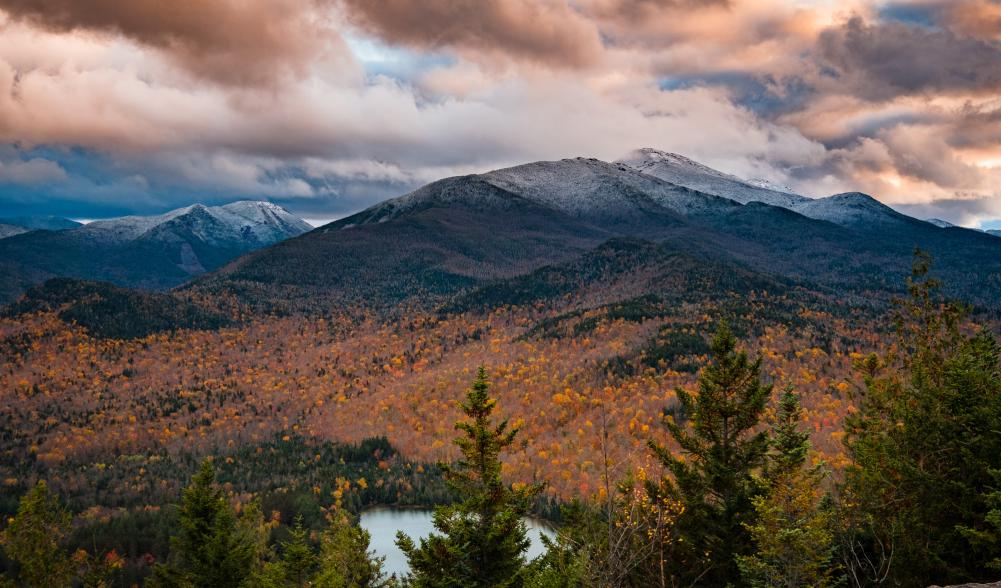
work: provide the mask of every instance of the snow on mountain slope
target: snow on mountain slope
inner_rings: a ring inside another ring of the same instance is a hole
[[[898,212],[887,206],[870,196],[859,192],[850,192],[817,199],[808,199],[789,208],[810,218],[827,221],[844,226],[874,226],[891,224],[896,225],[923,222]]]
[[[789,208],[809,198],[788,192],[767,188],[716,170],[683,156],[650,148],[643,148],[632,152],[626,157],[615,161],[629,166],[645,174],[651,175],[673,184],[706,193],[724,197],[744,204],[753,201]]]
[[[536,162],[474,175],[450,178],[434,182],[403,196],[378,204],[330,228],[335,229],[389,220],[411,212],[437,207],[461,207],[499,211],[531,204],[599,224],[665,222],[673,214],[696,219],[718,219],[748,203],[760,203],[787,209],[807,217],[858,229],[925,223],[898,212],[867,195],[855,192],[814,199],[805,197],[763,181],[747,181],[711,168],[682,156],[647,148],[635,151],[625,159],[610,163],[591,158],[580,158]]]
[[[955,227],[956,225],[942,219],[934,218],[928,219],[924,221],[941,228],[946,228]]]
[[[94,221],[77,230],[97,238],[106,239],[116,241],[126,241],[135,239],[152,229],[176,217],[184,215],[200,208],[205,209],[203,205],[198,204],[176,209],[160,215],[150,216],[128,216]]]
[[[481,176],[491,183],[561,212],[579,217],[598,217],[612,215],[630,216],[647,212],[655,205],[686,216],[700,215],[729,210],[734,206],[724,199],[677,186],[640,172],[625,164],[609,163],[591,158],[577,158],[548,162],[538,162],[489,172]]]
[[[239,201],[219,207],[207,209],[210,213],[233,227],[250,227],[250,232],[260,241],[269,243],[312,230],[311,226],[303,220],[293,215],[280,206],[264,201]]]
[[[343,228],[360,224],[386,221],[414,211],[435,207],[459,206],[484,210],[503,210],[518,206],[535,205],[589,221],[626,222],[655,217],[667,218],[673,215],[700,216],[725,213],[740,205],[731,200],[674,185],[620,163],[609,163],[590,158],[575,158],[556,161],[541,161],[475,175],[455,177],[437,181],[398,198],[378,204],[358,214],[339,226]]]
[[[129,216],[92,222],[78,230],[98,238],[119,241],[127,241],[137,239],[178,219],[187,219],[187,224],[193,227],[198,237],[208,242],[248,240],[257,245],[270,244],[311,230],[310,226],[278,205],[262,201],[241,201],[217,207],[209,207],[199,204],[173,210],[161,215],[151,216]],[[201,227],[194,228],[194,219],[202,219]]]
[[[779,184],[770,180],[763,178],[750,178],[743,181],[753,186],[766,189],[771,191],[789,194],[796,194],[794,190],[787,186]]]
[[[1001,237],[1001,229],[988,229],[984,231],[990,235],[998,237]]]
[[[728,198],[741,203],[759,202],[785,208],[811,218],[851,227],[898,225],[921,221],[898,212],[867,195],[856,192],[841,194],[815,200],[793,193],[789,189],[764,180],[745,180],[716,170],[680,155],[644,148],[633,152],[619,162],[671,183]],[[940,220],[935,226],[953,226]]]

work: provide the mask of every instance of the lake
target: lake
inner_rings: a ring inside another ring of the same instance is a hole
[[[409,570],[406,558],[395,544],[397,531],[402,531],[416,541],[420,538],[426,537],[434,530],[431,510],[421,509],[374,508],[362,512],[360,516],[360,526],[369,532],[371,536],[370,548],[376,555],[385,557],[383,569],[388,574],[402,575]],[[550,538],[554,537],[553,527],[537,519],[525,518],[531,543],[526,558],[530,560],[545,552],[540,536],[545,535]]]

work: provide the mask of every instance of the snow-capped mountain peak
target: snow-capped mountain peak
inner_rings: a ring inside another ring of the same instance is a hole
[[[122,241],[137,239],[176,219],[212,219],[217,226],[211,230],[216,233],[223,232],[218,237],[228,237],[228,234],[251,236],[264,245],[311,230],[309,225],[280,206],[264,201],[238,201],[227,205],[211,207],[198,203],[155,216],[131,216],[95,221],[80,229],[100,238]]]
[[[430,184],[398,198],[378,204],[327,230],[337,230],[363,224],[388,221],[405,214],[436,207],[455,207],[502,211],[515,207],[536,206],[600,224],[631,222],[638,225],[656,218],[656,222],[670,222],[679,215],[700,216],[723,213],[739,206],[731,200],[710,194],[705,194],[661,180],[622,163],[610,163],[592,158],[578,157],[552,161],[540,161],[492,171],[483,174],[448,178]]]
[[[658,150],[653,148],[646,147],[635,150],[626,157],[617,161],[626,163],[635,168],[645,171],[641,168],[654,168],[659,164],[671,166],[678,168],[686,168],[696,171],[701,174],[734,180],[740,182],[744,181],[737,177],[712,168],[680,154]]]
[[[787,208],[792,208],[795,204],[810,199],[784,190],[777,190],[760,186],[732,175],[714,169],[684,156],[649,148],[641,148],[630,153],[627,157],[617,160],[645,174],[651,175],[667,182],[701,192],[724,197],[743,204],[754,201]]]

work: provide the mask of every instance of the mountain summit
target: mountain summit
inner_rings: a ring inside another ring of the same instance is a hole
[[[242,201],[212,208],[197,204],[154,216],[130,216],[97,221],[59,231],[37,230],[11,236],[0,241],[0,300],[11,299],[29,286],[56,276],[108,281],[119,285],[158,289],[176,286],[191,277],[219,267],[239,255],[309,231],[312,227],[278,205],[260,201]]]
[[[796,204],[809,199],[803,196],[758,185],[760,181],[752,182],[714,169],[683,156],[650,148],[642,148],[632,152],[616,162],[625,164],[639,171],[676,185],[727,198],[743,204],[754,201],[792,209]]]
[[[700,215],[725,212],[738,205],[730,200],[670,183],[620,163],[610,163],[591,158],[579,157],[554,161],[540,161],[474,175],[448,178],[431,183],[403,196],[383,202],[334,224],[328,230],[350,227],[371,222],[383,222],[419,211],[439,207],[502,211],[514,208],[536,207],[604,227],[625,223],[634,231],[650,225],[677,224],[679,215]]]

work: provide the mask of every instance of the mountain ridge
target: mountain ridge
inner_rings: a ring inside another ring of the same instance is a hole
[[[309,312],[329,304],[370,305],[387,310],[403,303],[438,304],[453,296],[493,281],[513,279],[544,266],[566,262],[587,253],[611,238],[643,238],[694,259],[779,277],[834,291],[877,294],[887,299],[899,290],[899,280],[887,278],[907,274],[915,246],[927,249],[943,260],[943,273],[955,276],[954,288],[978,304],[997,305],[996,288],[975,283],[961,267],[971,260],[981,260],[984,271],[1001,276],[997,244],[990,235],[965,231],[945,231],[929,223],[906,216],[862,193],[846,193],[818,199],[763,189],[679,156],[646,150],[647,158],[671,165],[654,171],[684,167],[686,186],[647,173],[623,161],[607,162],[583,157],[530,163],[484,173],[442,179],[324,226],[308,234],[244,256],[194,281],[188,288],[235,292],[253,305],[280,312]],[[778,195],[777,205],[756,199],[759,194]],[[712,194],[692,187],[700,186],[719,191]]]
[[[196,204],[153,216],[131,216],[95,221],[88,224],[60,230],[34,230],[0,240],[0,300],[12,300],[29,287],[54,277],[62,277],[106,281],[116,285],[158,290],[174,287],[197,275],[221,266],[239,255],[309,231],[312,227],[277,205],[256,201],[241,201],[217,207]]]

